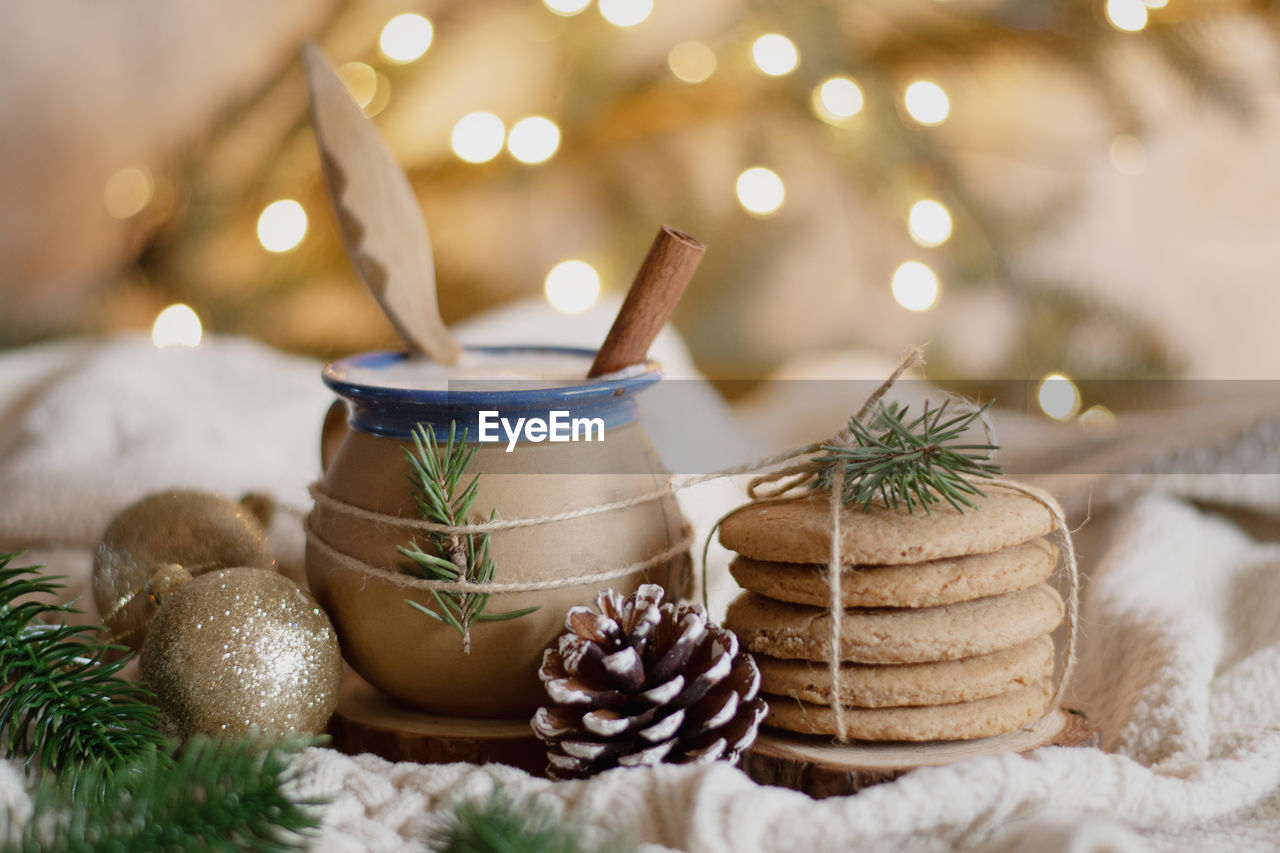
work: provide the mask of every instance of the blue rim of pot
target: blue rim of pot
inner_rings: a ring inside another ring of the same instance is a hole
[[[606,431],[634,421],[639,413],[633,395],[658,381],[662,375],[661,364],[650,359],[643,363],[643,371],[548,387],[493,390],[474,390],[483,380],[459,380],[457,389],[429,390],[382,386],[350,380],[350,370],[378,371],[399,365],[410,357],[406,350],[388,350],[360,354],[330,362],[321,373],[324,383],[347,402],[349,427],[370,435],[407,441],[417,423],[430,423],[438,439],[447,438],[450,423],[456,421],[459,433],[466,428],[469,442],[478,442],[478,417],[481,410],[499,411],[503,417],[549,418],[552,411],[567,411],[572,418],[602,418]],[[504,345],[496,346],[467,346],[465,351],[491,355],[546,354],[582,357],[587,364],[596,355],[594,350],[562,346]]]

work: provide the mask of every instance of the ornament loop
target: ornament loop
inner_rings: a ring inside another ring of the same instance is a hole
[[[148,577],[144,589],[149,604],[153,609],[159,607],[170,593],[191,581],[193,577],[191,573],[181,565],[174,563],[152,565],[148,570]]]

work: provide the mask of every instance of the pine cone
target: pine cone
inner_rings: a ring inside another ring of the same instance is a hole
[[[639,766],[663,762],[700,764],[720,759],[734,761],[753,740],[767,709],[759,695],[760,675],[752,657],[740,652],[735,634],[709,621],[699,605],[662,604],[663,587],[645,583],[630,597],[606,590],[597,597],[598,612],[588,607],[571,607],[566,618],[567,633],[544,656],[539,674],[553,704],[537,710],[531,725],[548,747],[548,775],[555,779],[583,778],[617,766]]]

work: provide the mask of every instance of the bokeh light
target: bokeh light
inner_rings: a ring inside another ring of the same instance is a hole
[[[355,61],[346,63],[336,69],[337,76],[341,79],[351,96],[362,109],[368,107],[373,100],[377,91],[378,81],[378,74],[371,66],[362,62]]]
[[[1146,149],[1142,142],[1134,136],[1126,134],[1120,134],[1113,139],[1109,147],[1109,157],[1112,164],[1117,171],[1129,176],[1136,176],[1145,171],[1146,163]]]
[[[1098,429],[1107,429],[1115,427],[1117,422],[1116,415],[1107,407],[1099,403],[1090,407],[1080,414],[1078,421],[1083,427]]]
[[[366,115],[370,117],[378,115],[389,103],[391,94],[390,81],[384,74],[378,72],[376,88],[372,100],[363,110]]]
[[[934,272],[925,264],[913,260],[900,265],[893,275],[891,288],[894,298],[902,307],[915,312],[928,310],[935,305],[939,294],[939,282]]]
[[[1106,17],[1113,27],[1124,32],[1138,32],[1146,27],[1148,20],[1147,7],[1142,0],[1107,0],[1105,8]]]
[[[560,132],[558,127],[552,120],[539,116],[532,116],[520,120],[511,128],[507,140],[507,147],[514,158],[522,162],[531,164],[543,162],[553,156],[560,144]]]
[[[425,54],[433,41],[433,27],[429,20],[417,13],[405,13],[394,17],[388,21],[381,31],[379,42],[380,51],[384,58],[394,63],[403,64],[415,61]]]
[[[907,87],[904,97],[905,108],[912,119],[923,125],[930,126],[939,124],[947,118],[950,107],[948,97],[943,89],[935,83],[923,80],[914,82]]]
[[[1045,377],[1040,384],[1037,394],[1038,403],[1042,411],[1051,418],[1063,421],[1073,419],[1081,407],[1081,395],[1075,383],[1062,373],[1054,373]]]
[[[863,93],[855,81],[847,77],[837,76],[828,79],[814,89],[812,103],[815,114],[820,118],[831,123],[838,123],[854,116],[861,111],[864,104]]]
[[[585,311],[595,303],[600,291],[600,277],[594,268],[586,262],[577,259],[563,261],[551,269],[546,278],[544,288],[545,295],[549,303],[558,311],[568,314],[576,314]]]
[[[909,211],[908,228],[910,236],[917,244],[927,248],[935,247],[947,241],[951,236],[953,224],[950,214],[945,206],[935,200],[925,199],[916,202]]]
[[[717,61],[714,51],[708,45],[695,41],[686,41],[674,46],[668,53],[668,65],[674,76],[685,83],[697,83],[705,81],[716,71]]]
[[[301,243],[306,234],[308,221],[305,210],[297,201],[290,199],[283,199],[270,203],[260,214],[257,224],[257,236],[262,246],[269,251],[275,253],[285,252],[293,249]]]
[[[544,6],[555,14],[563,16],[571,16],[579,14],[589,6],[591,0],[543,0]]]
[[[640,24],[649,17],[653,9],[653,0],[599,0],[598,7],[601,14],[609,23],[619,27],[631,27]]]
[[[741,205],[750,213],[757,216],[768,216],[777,211],[782,205],[785,199],[785,187],[780,177],[772,170],[762,167],[753,167],[741,172],[736,183],[736,194]]]
[[[153,344],[158,348],[174,346],[197,347],[202,340],[202,325],[194,310],[185,304],[178,303],[168,306],[158,314],[153,324],[152,335]]]
[[[451,137],[451,146],[459,158],[472,163],[481,163],[492,159],[502,150],[506,136],[505,127],[501,119],[492,113],[480,111],[463,116],[455,125]]]
[[[140,213],[152,200],[155,188],[154,181],[149,171],[141,167],[131,166],[120,169],[108,178],[103,191],[103,204],[108,214],[117,219],[128,219]]]
[[[765,74],[772,76],[783,76],[793,71],[799,65],[799,54],[796,45],[786,36],[776,33],[769,33],[759,37],[752,43],[752,58],[757,68]]]

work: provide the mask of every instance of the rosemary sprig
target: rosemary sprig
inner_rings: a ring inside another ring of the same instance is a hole
[[[854,443],[844,446],[822,446],[827,455],[815,457],[820,466],[815,488],[830,488],[842,464],[844,469],[842,498],[845,504],[858,504],[867,510],[877,497],[892,509],[903,503],[910,514],[918,506],[931,514],[931,505],[943,498],[959,512],[976,507],[970,495],[986,496],[971,480],[975,478],[991,478],[1001,475],[1000,467],[989,460],[996,447],[990,443],[960,444],[959,439],[980,420],[992,402],[973,410],[947,416],[948,401],[933,409],[925,401],[922,414],[908,421],[908,408],[894,403],[880,406],[865,423],[852,418],[848,425]]]
[[[418,424],[412,432],[413,449],[404,448],[410,467],[409,477],[418,509],[424,519],[443,525],[455,526],[467,523],[477,496],[479,473],[462,487],[462,480],[477,448],[466,444],[467,432],[457,437],[456,422],[451,422],[448,441],[440,448],[430,425]],[[480,584],[493,582],[497,566],[490,553],[490,534],[450,534],[427,531],[427,539],[434,553],[427,552],[416,542],[397,550],[411,562],[401,566],[402,570],[429,580],[452,582],[463,580]],[[462,638],[463,652],[470,652],[470,627],[476,622],[509,620],[534,612],[538,607],[495,613],[485,611],[490,595],[486,593],[466,593],[430,590],[436,609],[406,599],[410,606],[454,628]],[[494,509],[488,518],[492,521],[498,517]]]
[[[115,769],[164,744],[150,691],[143,685],[125,680],[119,674],[128,657],[109,658],[124,650],[97,637],[103,627],[66,625],[65,616],[78,612],[72,605],[54,605],[31,599],[56,596],[62,589],[61,578],[39,574],[39,566],[20,567],[10,565],[18,554],[0,554],[0,688],[0,740],[10,755],[23,756],[24,767],[56,772],[89,761],[103,765],[102,774],[109,778]]]

